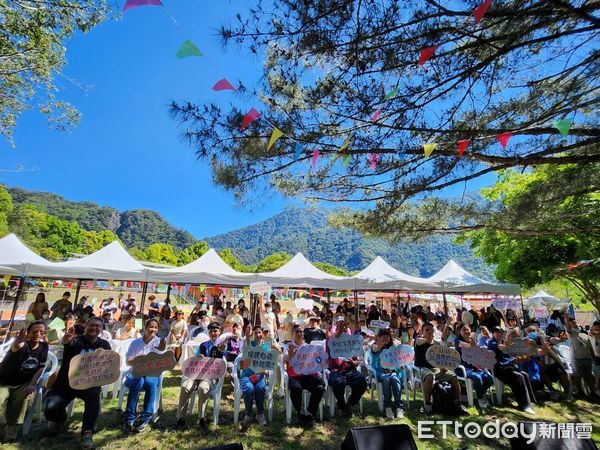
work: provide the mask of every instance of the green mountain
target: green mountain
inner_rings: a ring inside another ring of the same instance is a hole
[[[109,230],[116,234],[127,247],[145,248],[154,243],[170,243],[178,252],[198,241],[188,232],[174,227],[161,217],[156,211],[140,209],[121,212],[111,207],[102,206],[89,202],[75,202],[69,201],[58,195],[51,193],[29,191],[19,188],[10,188],[9,192],[15,205],[26,203],[33,204],[37,209],[62,219],[76,222],[86,231],[96,231]]]
[[[218,250],[230,248],[243,264],[256,264],[265,257],[276,252],[286,252],[292,255],[301,251],[309,260],[329,263],[352,271],[361,270],[365,267],[377,256],[381,256],[389,263],[400,270],[413,275],[430,276],[438,270],[450,259],[454,259],[466,269],[477,275],[490,279],[494,279],[491,268],[474,256],[468,245],[455,245],[450,236],[433,236],[419,243],[408,243],[392,244],[382,239],[365,238],[358,232],[347,229],[336,229],[327,224],[328,211],[324,209],[291,207],[266,220],[231,232],[204,239],[213,247]]]
[[[441,268],[451,257],[472,273],[493,280],[492,269],[475,257],[467,245],[452,244],[452,238],[447,236],[433,236],[419,243],[391,244],[382,239],[363,238],[360,233],[346,229],[338,230],[329,225],[327,219],[328,213],[327,209],[291,207],[268,219],[240,229],[205,239],[209,245],[219,250],[230,248],[242,264],[253,265],[273,253],[284,252],[291,254],[302,252],[312,261],[327,263],[353,271],[361,270],[377,256],[381,256],[396,268],[413,275],[428,276]],[[161,243],[171,244],[177,252],[192,245],[198,241],[187,231],[175,228],[154,211],[139,209],[121,212],[112,207],[102,206],[89,202],[71,202],[53,193],[34,192],[12,187],[9,191],[15,205],[27,203],[62,220],[75,221],[86,231],[109,230],[116,234],[128,248],[146,249],[150,244]]]

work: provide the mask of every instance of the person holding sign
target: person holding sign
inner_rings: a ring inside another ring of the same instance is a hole
[[[357,370],[359,363],[358,358],[355,356],[351,358],[338,357],[334,358],[330,357],[328,361],[330,372],[328,382],[331,387],[336,398],[341,417],[348,418],[352,416],[352,408],[358,404],[367,387],[366,377]],[[337,327],[333,337],[337,339],[343,334],[348,332],[348,323],[343,316],[339,316],[336,322]],[[351,394],[346,404],[345,393],[346,386],[351,386]],[[331,336],[326,343],[326,349],[329,353],[329,342],[332,338]]]
[[[487,370],[479,369],[472,364],[468,362],[463,358],[462,349],[470,347],[478,347],[478,344],[474,337],[471,333],[471,329],[469,325],[464,324],[457,327],[459,336],[454,340],[454,346],[461,356],[461,360],[465,368],[467,378],[471,379],[477,396],[477,400],[479,408],[483,409],[488,406],[485,400],[485,394],[490,387],[494,384],[493,377]]]
[[[425,404],[424,409],[425,414],[431,414],[433,411],[433,406],[431,401],[433,390],[434,379],[439,382],[447,382],[451,384],[455,395],[456,409],[461,413],[468,414],[463,405],[460,404],[461,392],[460,386],[456,374],[445,369],[440,369],[440,372],[434,375],[434,367],[427,361],[426,354],[428,349],[435,345],[442,345],[442,343],[434,340],[434,329],[433,325],[429,323],[425,323],[422,327],[422,335],[415,340],[415,354],[414,365],[420,370],[423,387]]]
[[[511,388],[521,410],[529,414],[536,414],[530,404],[536,401],[532,387],[530,383],[528,374],[520,369],[517,364],[527,360],[529,356],[514,357],[505,352],[511,343],[505,339],[505,331],[499,327],[493,328],[493,337],[488,344],[488,349],[492,350],[496,355],[496,363],[494,367],[494,376]]]
[[[314,424],[314,418],[316,414],[325,389],[325,384],[323,380],[317,373],[301,374],[296,373],[291,362],[296,355],[299,349],[306,345],[303,337],[305,332],[301,325],[294,325],[293,332],[293,340],[287,345],[287,352],[285,356],[286,369],[288,376],[288,387],[290,391],[290,396],[292,404],[298,415],[300,422],[309,426]],[[310,392],[310,398],[307,410],[307,414],[302,414],[302,390],[306,390]]]
[[[396,409],[396,418],[404,418],[402,395],[403,376],[404,372],[400,368],[396,369],[386,369],[381,366],[380,357],[383,350],[388,349],[393,346],[393,340],[389,329],[380,329],[375,343],[371,348],[371,364],[378,381],[382,384],[383,396],[383,402],[386,416],[389,420],[394,418],[392,407],[392,393]]]
[[[142,376],[138,378],[134,377],[132,372],[127,375],[124,385],[129,389],[126,406],[122,419],[124,431],[129,433],[134,432],[140,433],[146,430],[154,411],[154,406],[160,380],[158,376]],[[155,319],[148,319],[145,324],[143,336],[132,341],[126,353],[126,359],[128,364],[138,356],[147,354],[158,351],[164,351],[166,347],[166,343],[164,338],[158,338],[157,334],[159,327],[159,322]],[[136,418],[137,406],[142,389],[145,393],[143,408],[143,412]]]
[[[45,341],[46,327],[42,321],[33,321],[27,328],[20,331],[4,357],[0,366],[0,406],[5,406],[6,425],[4,438],[4,442],[16,441],[18,429],[18,424],[22,423],[24,418],[26,399],[35,393],[37,382],[43,373],[48,353],[48,345]]]
[[[182,384],[179,399],[179,404],[177,414],[177,429],[181,430],[186,428],[186,421],[185,416],[188,409],[190,399],[193,392],[198,390],[198,408],[199,418],[198,429],[202,434],[206,434],[208,430],[205,418],[209,396],[209,393],[218,380],[212,379],[188,379]],[[217,358],[223,358],[227,345],[226,339],[221,342],[218,341],[222,331],[221,325],[217,322],[212,322],[208,327],[208,332],[209,340],[201,344],[196,351],[196,356],[200,357]]]
[[[257,412],[256,419],[259,424],[263,426],[267,425],[266,419],[264,413],[264,401],[266,393],[265,372],[255,373],[249,366],[252,360],[242,360],[240,365],[241,369],[241,374],[240,383],[245,405],[245,416],[242,423],[242,429],[248,426],[254,421],[253,412],[253,403],[256,402],[256,406]],[[254,326],[248,325],[245,334],[245,345],[247,348],[256,347],[261,347],[266,351],[270,351],[269,346],[263,343],[263,331],[262,327],[258,325]],[[275,341],[272,341],[271,348],[280,350]]]
[[[83,448],[94,448],[94,443],[92,438],[96,421],[100,411],[100,387],[93,387],[82,390],[76,390],[70,387],[68,377],[71,360],[75,355],[92,352],[99,349],[111,350],[109,342],[99,337],[103,330],[103,320],[96,316],[87,321],[83,336],[76,336],[73,328],[67,331],[61,340],[64,347],[62,364],[59,370],[56,381],[44,399],[45,405],[44,413],[47,420],[55,423],[54,432],[61,432],[67,419],[66,408],[75,397],[84,401],[84,408],[81,438],[81,444]]]

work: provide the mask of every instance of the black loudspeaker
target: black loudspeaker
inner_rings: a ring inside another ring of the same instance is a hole
[[[592,439],[581,439],[577,437],[577,433],[572,437],[558,437],[558,423],[545,423],[554,427],[554,437],[542,437],[540,434],[540,424],[543,422],[519,422],[519,437],[509,439],[513,450],[598,450],[598,448]],[[524,427],[526,433],[531,435],[535,426],[536,434],[531,443],[527,443],[530,437],[521,435],[520,427]],[[569,424],[573,426],[573,430],[577,431],[576,424]],[[564,426],[566,424],[559,424]]]
[[[396,425],[363,427],[350,429],[341,445],[341,450],[418,450],[409,426],[404,424]]]
[[[238,443],[233,443],[235,444],[228,444],[220,446],[213,447],[200,449],[198,450],[243,450],[243,448],[242,444]]]

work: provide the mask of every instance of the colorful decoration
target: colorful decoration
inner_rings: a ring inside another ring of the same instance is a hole
[[[242,124],[240,128],[240,131],[244,130],[250,123],[256,120],[260,117],[260,113],[253,108],[250,108],[250,109],[244,118]]]
[[[202,52],[198,48],[192,41],[188,39],[188,40],[184,41],[179,49],[176,54],[177,58],[182,59],[187,57],[198,56],[203,56]]]
[[[342,157],[342,163],[344,167],[348,167],[351,161],[351,155],[347,153],[344,153]]]
[[[461,156],[469,145],[470,144],[470,140],[466,139],[465,140],[461,140],[457,141],[458,150],[459,156]]]
[[[474,19],[474,24],[477,25],[481,20],[486,13],[491,4],[491,0],[484,0],[480,5],[475,8],[473,13]]]
[[[9,275],[5,275],[4,278],[4,285],[7,286],[8,286],[9,282],[10,282],[11,276]]]
[[[512,132],[507,132],[499,134],[496,137],[502,148],[506,148],[507,145],[512,135]]]
[[[379,161],[380,155],[379,154],[371,153],[369,156],[369,162],[371,170],[375,170],[377,165],[378,159]]]
[[[130,9],[131,9],[142,6],[163,6],[162,2],[159,0],[127,0],[124,6],[123,11],[124,12]]]
[[[398,88],[394,88],[394,89],[386,94],[383,100],[383,101],[387,101],[389,100],[396,95],[397,95],[398,91]]]
[[[214,85],[212,89],[215,91],[219,91],[228,90],[234,91],[236,90],[234,86],[227,80],[225,79],[221,79]]]
[[[295,147],[295,158],[296,162],[300,157],[303,149],[303,145],[298,142],[296,142]]]
[[[552,124],[554,127],[558,129],[562,136],[568,136],[571,127],[573,123],[573,119],[562,119],[564,120],[557,121],[553,121]]]
[[[313,169],[314,167],[315,169],[320,152],[319,150],[313,150],[312,157],[312,161],[311,161]]]
[[[372,117],[372,122],[375,123],[376,123],[379,117],[382,110],[381,108],[380,108],[376,110],[376,111]]]
[[[270,137],[267,149],[268,150],[272,147],[277,140],[283,136],[283,132],[277,128],[275,127],[272,132],[271,137]]]
[[[427,47],[421,50],[419,60],[419,66],[423,66],[436,52],[437,50],[441,45],[442,44],[438,44],[433,46]]]
[[[342,152],[346,149],[347,149],[351,141],[352,137],[351,135],[349,136],[348,136],[339,149],[340,152]]]
[[[424,144],[424,153],[426,158],[428,158],[433,152],[437,147],[439,145],[436,143],[427,143],[429,144]]]

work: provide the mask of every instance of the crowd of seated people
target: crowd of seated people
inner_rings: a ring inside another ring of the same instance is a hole
[[[44,399],[45,418],[53,423],[52,432],[61,432],[67,420],[67,407],[75,397],[84,401],[84,410],[81,431],[82,448],[92,448],[96,421],[100,412],[100,386],[76,391],[68,383],[70,361],[76,355],[100,349],[111,349],[112,341],[129,340],[126,360],[131,362],[136,356],[172,349],[177,359],[182,358],[182,347],[187,342],[198,341],[191,356],[224,359],[232,371],[234,361],[239,371],[239,392],[244,404],[243,430],[255,422],[266,427],[265,401],[269,384],[283,382],[278,373],[252,369],[242,356],[244,347],[276,351],[281,356],[292,406],[301,425],[309,427],[314,423],[327,385],[339,416],[347,418],[355,414],[369,384],[364,356],[329,357],[326,370],[307,374],[295,372],[293,358],[304,345],[319,345],[329,352],[329,342],[346,334],[362,337],[364,352],[369,355],[370,367],[381,389],[384,416],[390,420],[403,419],[405,405],[401,397],[409,379],[417,377],[423,392],[422,412],[427,415],[434,413],[469,414],[462,402],[465,386],[460,384],[461,370],[437,369],[427,358],[427,351],[434,346],[450,346],[459,353],[465,376],[471,381],[477,408],[483,410],[490,407],[486,397],[496,378],[510,388],[519,409],[533,416],[535,402],[572,400],[574,394],[598,403],[600,371],[600,322],[595,321],[587,331],[565,312],[552,312],[543,328],[539,321],[520,317],[517,311],[488,308],[479,311],[459,309],[447,313],[408,301],[392,303],[389,311],[373,304],[356,306],[346,298],[338,305],[315,303],[309,310],[283,309],[275,296],[259,301],[254,318],[243,299],[233,302],[216,295],[208,301],[203,295],[187,318],[183,310],[171,305],[169,299],[159,303],[154,295],[149,296],[149,305],[142,320],[133,295],[118,299],[109,297],[95,306],[85,300],[74,307],[67,291],[49,310],[44,295],[38,295],[30,308],[35,320],[15,337],[0,366],[0,402],[7,410],[6,441],[14,441],[23,418],[27,399],[44,369],[50,345],[62,347],[61,367],[47,387]],[[149,428],[159,384],[159,377],[134,377],[130,374],[124,379],[128,392],[122,427],[126,433],[142,433]],[[180,388],[176,429],[186,429],[188,407],[194,391],[198,397],[198,431],[207,433],[206,411],[209,394],[217,382],[213,379],[184,380]],[[383,351],[401,344],[414,347],[414,361],[405,367],[390,369],[380,364]],[[463,359],[463,352],[469,347],[484,347],[494,353],[495,363],[492,370],[477,367]],[[512,356],[510,350],[515,340],[524,338],[532,350],[528,355]],[[64,327],[49,339],[48,324],[57,317],[64,321]],[[441,411],[436,395],[445,385],[449,396]],[[387,326],[374,329],[369,325],[373,320],[386,322]],[[306,408],[302,407],[303,390],[310,394]],[[137,404],[144,393],[143,411],[138,415]]]

